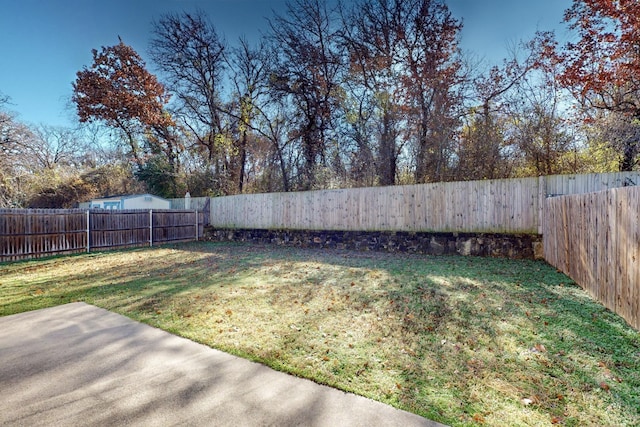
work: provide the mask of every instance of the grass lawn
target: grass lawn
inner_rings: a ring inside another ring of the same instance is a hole
[[[444,257],[285,248],[239,244],[197,243],[82,255],[0,265],[0,316],[76,301],[85,301],[208,345],[322,383],[360,394],[450,425],[532,425],[609,426],[640,425],[640,334],[626,325],[622,319],[595,302],[565,276],[543,262],[467,257]]]

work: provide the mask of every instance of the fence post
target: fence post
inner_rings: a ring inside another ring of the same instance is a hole
[[[547,193],[546,186],[547,178],[544,176],[538,176],[538,211],[536,212],[537,218],[538,234],[542,235],[544,232],[545,220],[546,208],[545,204],[546,204]]]
[[[153,245],[153,217],[152,210],[153,209],[149,210],[149,217],[150,225],[149,223],[150,236],[149,240],[151,248]]]
[[[86,233],[87,239],[87,253],[91,252],[90,251],[90,210],[88,209],[86,213],[87,225]]]
[[[195,240],[198,241],[199,239],[199,224],[198,215],[198,211],[196,208],[195,213]]]

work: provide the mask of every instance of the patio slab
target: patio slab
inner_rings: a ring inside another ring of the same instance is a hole
[[[85,303],[74,303],[0,318],[0,425],[26,426],[129,425],[159,426],[176,425],[203,426],[411,426],[436,427],[440,424],[381,403],[279,372],[259,364],[224,353]]]

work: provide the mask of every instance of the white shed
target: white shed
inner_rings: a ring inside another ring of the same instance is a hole
[[[164,198],[149,194],[142,194],[140,195],[130,195],[116,196],[105,198],[95,199],[90,202],[90,209],[106,209],[113,210],[136,209],[170,209],[171,201]]]

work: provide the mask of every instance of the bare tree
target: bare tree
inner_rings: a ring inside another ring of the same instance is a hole
[[[569,105],[564,95],[569,95],[558,85],[557,70],[550,68],[526,71],[506,96],[506,112],[508,116],[507,131],[507,140],[522,157],[519,174],[537,176],[579,172],[580,166],[576,158],[577,145],[575,127],[572,122],[571,114],[565,106]]]
[[[193,14],[185,13],[178,15],[169,13],[153,24],[153,38],[150,44],[150,55],[168,82],[168,88],[175,96],[177,102],[175,113],[190,134],[196,141],[196,149],[201,152],[214,173],[222,178],[226,177],[229,166],[228,157],[229,153],[228,126],[224,116],[224,107],[222,101],[223,82],[226,65],[224,54],[226,49],[225,43],[203,12]]]
[[[517,90],[521,82],[534,67],[534,53],[530,51],[524,60],[518,58],[519,52],[515,47],[512,51],[512,59],[504,60],[502,66],[493,66],[486,73],[477,75],[473,80],[472,93],[471,99],[474,105],[470,108],[467,115],[469,122],[463,127],[457,154],[458,159],[456,174],[456,179],[494,179],[508,177],[511,172],[507,157],[506,142],[507,123],[509,122],[510,96],[515,103],[521,104],[518,97],[523,93],[511,97],[511,93]]]
[[[82,153],[86,152],[87,148],[76,131],[70,128],[40,124],[33,129],[35,138],[32,145],[24,148],[25,152],[28,152],[40,169],[53,169],[57,167],[69,167],[80,166]]]
[[[352,120],[357,126],[356,135],[359,153],[368,158],[370,152],[375,153],[375,167],[380,185],[391,185],[395,184],[399,156],[405,142],[399,138],[402,118],[402,89],[401,78],[403,71],[401,53],[401,32],[405,27],[405,23],[401,22],[402,6],[400,2],[383,0],[376,0],[371,2],[363,1],[355,4],[345,17],[343,39],[349,52],[350,66],[350,76],[360,85],[353,92],[357,101],[356,118]],[[373,147],[369,151],[365,141],[372,139],[367,130],[367,124],[370,120],[379,123],[371,129],[375,130],[375,141],[370,143]]]
[[[593,132],[592,137],[605,143],[617,153],[618,161],[618,167],[620,171],[627,171],[632,170],[640,164],[640,120],[621,113],[600,111],[595,116],[590,126]]]
[[[240,38],[238,47],[231,49],[227,59],[234,87],[231,100],[225,113],[234,119],[235,143],[239,172],[236,180],[239,192],[245,191],[249,168],[254,174],[253,179],[261,182],[260,187],[274,191],[290,191],[292,167],[290,152],[294,137],[290,135],[290,126],[294,122],[290,113],[291,109],[286,95],[273,87],[273,78],[275,71],[277,55],[277,49],[265,39],[261,39],[254,47],[244,38]],[[256,176],[261,172],[263,176]]]
[[[23,207],[28,193],[28,181],[34,171],[31,159],[23,151],[21,147],[33,145],[34,136],[30,129],[23,124],[16,121],[14,116],[4,111],[0,111],[0,207]]]
[[[461,74],[462,64],[458,48],[459,36],[462,24],[453,17],[444,1],[436,0],[414,0],[402,2],[406,14],[407,29],[402,33],[403,49],[406,53],[407,72],[404,78],[404,87],[405,99],[417,131],[415,138],[415,160],[416,164],[415,177],[416,182],[440,181],[445,179],[449,158],[450,147],[454,132],[458,125],[458,114],[462,96],[459,92],[462,78]]]
[[[322,0],[295,0],[287,3],[286,15],[276,15],[270,22],[273,41],[279,46],[279,63],[272,77],[272,86],[274,90],[288,96],[296,112],[295,132],[299,141],[304,160],[302,188],[309,189],[313,184],[316,165],[327,165],[327,143],[330,138],[329,133],[333,127],[334,113],[337,109],[339,90],[339,77],[342,67],[342,56],[337,48],[338,36],[336,25],[336,11]]]
[[[273,59],[273,52],[263,39],[255,48],[251,46],[246,38],[240,38],[238,47],[232,50],[229,56],[229,67],[233,72],[232,77],[235,91],[234,98],[235,110],[230,114],[235,114],[237,122],[237,129],[239,136],[237,144],[239,167],[237,182],[238,192],[242,193],[244,189],[246,169],[250,151],[250,140],[255,138],[256,119],[261,102],[268,94],[268,85]]]
[[[437,0],[374,0],[359,2],[345,14],[344,41],[349,51],[351,76],[357,76],[362,91],[372,95],[367,99],[375,105],[374,116],[379,123],[376,150],[376,163],[380,185],[391,185],[396,182],[399,157],[409,142],[413,143],[416,181],[421,182],[442,178],[447,164],[448,150],[457,121],[455,113],[455,91],[460,79],[459,72],[461,65],[458,55],[457,41],[460,24],[452,16],[444,2]],[[369,114],[369,110],[360,108],[359,111]],[[357,99],[364,100],[361,93],[356,95]]]

